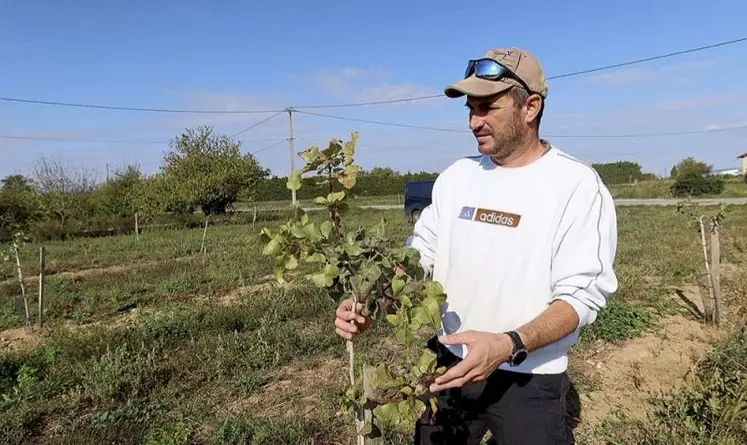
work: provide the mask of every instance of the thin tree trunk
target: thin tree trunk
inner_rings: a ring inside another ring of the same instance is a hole
[[[43,326],[44,318],[44,301],[45,279],[45,249],[42,245],[40,248],[40,261],[39,284],[38,313],[38,322],[40,330]]]
[[[18,277],[25,309],[25,324],[28,328],[30,325],[30,312],[29,305],[23,282],[23,277],[20,259],[18,245],[13,245],[16,260]]]
[[[205,242],[206,235],[208,226],[209,216],[205,218],[206,219],[203,233],[201,249],[200,248],[200,252],[204,254],[206,253]]]
[[[705,313],[706,323],[711,323],[714,319],[714,310],[715,302],[714,293],[712,285],[713,281],[709,265],[705,235],[705,230],[703,222],[703,217],[699,217],[702,247],[704,256],[704,262],[707,275],[706,285],[708,289],[708,303],[705,308]]]
[[[712,283],[714,298],[714,322],[718,325],[722,319],[723,302],[720,284],[720,241],[719,237],[718,222],[712,222],[710,243],[711,251],[711,267]]]

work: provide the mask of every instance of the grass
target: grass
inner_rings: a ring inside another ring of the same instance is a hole
[[[258,287],[271,272],[272,262],[261,256],[258,235],[261,225],[212,225],[208,230],[206,255],[199,254],[202,229],[148,231],[137,241],[134,236],[82,239],[45,243],[50,271],[46,286],[48,326],[40,347],[0,352],[0,443],[17,444],[25,443],[264,444],[352,443],[352,420],[338,413],[340,400],[346,388],[345,343],[334,334],[331,321],[336,303],[300,279],[288,286]],[[698,232],[672,208],[619,208],[619,247],[616,267],[621,286],[618,293],[594,325],[584,330],[580,349],[594,341],[616,341],[637,337],[670,311],[668,287],[691,283],[699,277],[702,260]],[[747,208],[739,207],[729,214],[722,231],[723,261],[739,267],[747,266],[747,242],[741,234],[747,227]],[[387,325],[378,325],[359,342],[358,362],[392,361],[403,353],[384,338],[391,334]],[[402,244],[412,229],[400,211],[352,210],[350,225],[371,224],[385,217],[387,236],[396,244]],[[21,326],[17,305],[18,283],[11,281],[0,285],[0,330]],[[27,245],[22,253],[27,277],[36,274],[34,256],[40,245]],[[598,383],[581,375],[573,376],[579,390],[595,389]],[[738,295],[747,283],[736,279],[723,285]],[[409,437],[395,434],[386,443],[408,443]],[[733,375],[738,368],[723,368],[722,375]],[[29,294],[37,292],[33,280],[26,286]],[[678,411],[670,418],[688,418]]]

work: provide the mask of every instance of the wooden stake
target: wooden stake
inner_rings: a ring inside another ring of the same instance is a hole
[[[25,324],[27,328],[30,327],[30,313],[28,301],[27,296],[25,292],[25,287],[23,283],[23,276],[22,271],[19,254],[19,250],[17,244],[13,245],[16,260],[18,277],[25,309]]]
[[[706,323],[712,322],[714,318],[714,293],[712,285],[713,281],[708,261],[707,249],[705,235],[705,230],[703,222],[703,218],[702,215],[699,219],[700,226],[701,240],[704,257],[705,268],[707,275],[706,285],[709,293],[708,303],[705,308],[705,313]]]
[[[45,249],[42,245],[40,248],[40,261],[39,284],[38,313],[38,322],[40,330],[43,327],[44,317],[43,318],[44,310],[44,301],[45,279]]]
[[[203,235],[202,239],[202,243],[201,247],[200,252],[204,254],[206,253],[205,244],[205,240],[208,226],[209,216],[206,218]]]
[[[135,216],[135,224],[136,240],[139,241],[139,225],[138,218],[138,214],[136,211]]]
[[[722,317],[723,304],[720,283],[720,243],[718,225],[718,221],[713,221],[711,227],[710,249],[711,251],[711,275],[714,300],[714,322],[718,325]]]

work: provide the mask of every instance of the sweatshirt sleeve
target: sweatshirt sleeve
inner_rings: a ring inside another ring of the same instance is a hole
[[[419,252],[421,265],[425,272],[426,276],[432,275],[435,258],[438,239],[437,234],[437,227],[439,223],[440,211],[440,205],[439,192],[442,175],[435,180],[432,190],[431,199],[431,204],[423,209],[420,216],[414,226],[413,232],[407,241],[407,246],[415,249]]]
[[[554,238],[552,268],[553,300],[563,300],[570,304],[578,314],[580,322],[577,329],[594,322],[599,312],[606,307],[609,300],[617,289],[618,283],[614,268],[614,264],[617,245],[617,228],[616,213],[613,200],[608,190],[596,176],[582,181],[571,197],[561,217],[560,224]]]

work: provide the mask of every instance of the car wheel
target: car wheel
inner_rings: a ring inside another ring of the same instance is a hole
[[[411,212],[411,219],[412,223],[413,223],[417,222],[421,214],[421,210],[417,209],[416,209]]]

